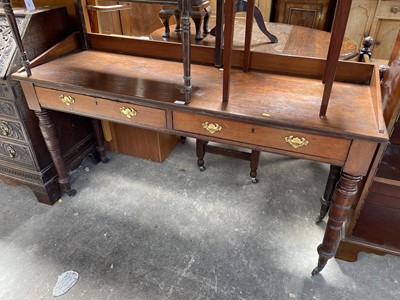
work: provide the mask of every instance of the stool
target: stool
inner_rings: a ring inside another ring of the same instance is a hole
[[[219,147],[212,145],[208,145],[208,141],[204,141],[202,140],[196,139],[196,154],[198,158],[197,163],[201,172],[205,170],[204,161],[204,157],[206,152],[226,156],[230,156],[230,157],[242,159],[250,161],[250,176],[253,183],[258,183],[258,179],[256,178],[260,155],[260,151],[255,150],[251,150],[250,153],[232,149]]]
[[[209,1],[199,0],[192,0],[192,4],[191,17],[194,22],[196,30],[195,40],[203,40],[203,35],[201,31],[201,26],[203,22],[203,30],[204,34],[208,34],[210,31],[208,28],[208,21],[212,11]],[[170,36],[169,20],[171,16],[174,16],[176,23],[175,32],[181,31],[180,26],[180,11],[178,7],[173,5],[163,5],[161,10],[159,13],[159,17],[161,21],[165,28],[165,33],[161,36],[164,38],[169,38]]]

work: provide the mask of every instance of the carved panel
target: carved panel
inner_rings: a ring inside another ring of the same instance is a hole
[[[13,117],[18,118],[17,109],[14,104],[14,103],[0,99],[0,115],[8,116],[9,117]]]
[[[10,61],[13,57],[13,53],[15,50],[15,42],[11,33],[11,29],[9,26],[5,16],[0,14],[0,74],[3,79],[6,76],[6,72],[8,68]],[[20,31],[20,33],[22,29],[24,24],[24,17],[16,17],[17,24]]]
[[[17,177],[21,178],[25,180],[33,181],[37,182],[42,183],[43,181],[40,175],[38,174],[29,173],[25,171],[22,171],[11,168],[3,165],[3,164],[0,159],[0,175],[1,173],[11,177]]]
[[[14,100],[14,95],[11,88],[7,85],[3,84],[0,83],[0,98],[4,98],[10,100]]]
[[[15,122],[6,120],[0,118],[0,137],[2,136],[10,138],[24,141],[26,140],[25,136],[23,132],[22,126],[19,122]]]
[[[21,163],[25,165],[30,165],[34,166],[34,163],[30,149],[26,146],[8,143],[6,142],[0,141],[0,157],[7,160],[18,163]]]

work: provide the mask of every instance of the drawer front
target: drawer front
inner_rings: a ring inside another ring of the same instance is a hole
[[[16,140],[25,141],[26,139],[22,126],[19,122],[14,121],[6,120],[0,117],[0,137],[5,137]]]
[[[0,100],[0,115],[9,117],[18,118],[17,109],[14,103],[13,102],[1,99]]]
[[[181,112],[174,112],[173,119],[174,129],[186,132],[190,132],[216,138],[241,142],[254,145],[310,155],[342,161],[345,161],[350,145],[349,140],[339,138],[322,136],[296,131],[272,128],[219,118],[212,117]]]
[[[0,158],[17,164],[21,164],[26,166],[30,166],[34,167],[35,165],[31,151],[29,147],[24,145],[20,145],[12,143],[7,142],[0,140]]]
[[[87,115],[101,119],[106,119],[133,125],[142,125],[154,128],[166,129],[166,118],[165,111],[161,109],[151,108],[134,104],[127,103],[110,100],[72,93],[36,87],[36,91],[40,104],[45,107],[62,111]]]
[[[400,19],[400,1],[381,1],[381,4],[379,8],[378,15],[378,16],[383,17],[387,17],[396,18]]]

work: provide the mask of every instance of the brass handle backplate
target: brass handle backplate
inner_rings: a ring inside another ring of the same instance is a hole
[[[14,158],[15,158],[17,153],[15,149],[11,146],[7,146],[7,148],[6,148],[9,155],[9,157]]]
[[[59,100],[68,106],[69,106],[75,102],[75,99],[71,96],[60,95],[59,98]]]
[[[206,122],[202,123],[202,128],[203,128],[212,134],[214,134],[214,133],[222,130],[222,126],[220,126],[220,125],[216,123],[215,124],[213,123]]]
[[[299,148],[308,145],[308,140],[303,137],[295,137],[291,135],[286,137],[285,136],[285,141],[290,144],[293,148]]]
[[[6,124],[8,123],[3,122],[0,124],[0,128],[2,135],[7,136],[11,135],[10,134],[10,129],[8,125]]]
[[[128,107],[123,106],[120,108],[120,112],[128,118],[131,118],[137,115],[137,111],[132,108],[128,108]]]
[[[391,12],[396,14],[397,13],[400,11],[400,8],[397,6],[395,6],[391,8]]]

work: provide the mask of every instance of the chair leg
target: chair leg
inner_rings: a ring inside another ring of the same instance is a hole
[[[164,38],[170,38],[170,34],[169,21],[171,15],[168,11],[164,10],[161,10],[159,13],[159,18],[161,21],[165,29],[165,31],[162,36]]]
[[[176,32],[180,32],[181,30],[180,16],[180,12],[179,11],[175,11],[174,13],[174,17],[176,22],[176,26],[174,30]]]
[[[193,15],[191,16],[194,22],[195,26],[196,33],[195,36],[195,40],[202,40],[204,38],[202,33],[201,30],[201,26],[203,17],[200,15]]]
[[[250,170],[251,168],[250,175],[251,179],[253,183],[258,183],[257,174],[258,164],[259,166],[260,151],[254,150],[251,151],[250,162]]]
[[[203,24],[203,32],[204,34],[208,34],[212,31],[208,28],[208,24],[211,13],[212,13],[211,6],[208,6],[208,7],[203,10],[205,10],[205,14]]]

